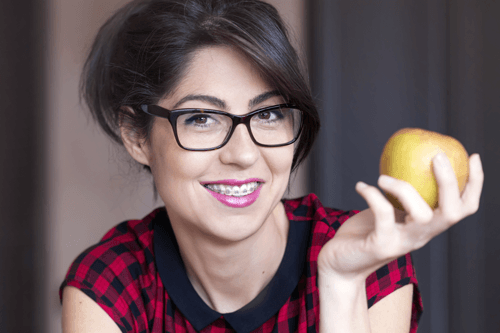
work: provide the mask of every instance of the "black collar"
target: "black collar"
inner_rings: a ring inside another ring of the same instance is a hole
[[[259,295],[247,305],[235,312],[222,315],[208,307],[194,289],[188,278],[166,210],[162,209],[154,219],[154,249],[156,265],[162,281],[172,301],[198,332],[222,316],[237,333],[248,333],[259,327],[276,314],[286,302],[298,284],[300,278],[304,272],[311,223],[307,221],[290,221],[289,231],[285,253],[277,272],[270,282]]]

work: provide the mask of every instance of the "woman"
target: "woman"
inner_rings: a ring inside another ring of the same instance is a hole
[[[108,232],[99,243],[83,252],[72,264],[60,289],[64,332],[378,332],[416,332],[422,307],[410,253],[461,219],[477,211],[484,178],[478,154],[471,157],[469,182],[461,197],[448,160],[434,159],[434,170],[439,185],[440,207],[433,211],[409,184],[389,178],[379,178],[379,186],[398,197],[408,214],[395,210],[377,188],[358,182],[356,189],[371,207],[364,211],[341,211],[323,207],[314,193],[296,200],[282,200],[291,173],[308,154],[319,127],[318,115],[296,54],[289,42],[281,20],[273,7],[257,0],[158,0],[154,1],[133,1],[118,11],[100,30],[86,63],[83,75],[83,92],[92,114],[106,133],[152,174],[155,186],[165,206],[155,210],[143,219],[123,222]]]

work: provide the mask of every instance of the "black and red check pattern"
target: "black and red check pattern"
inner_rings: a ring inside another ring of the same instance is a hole
[[[109,231],[97,245],[91,247],[78,256],[71,266],[60,288],[60,297],[62,303],[62,291],[65,286],[73,286],[81,290],[99,304],[117,324],[123,332],[150,333],[178,332],[227,333],[231,332],[246,333],[252,332],[259,333],[317,332],[319,328],[319,298],[317,284],[317,257],[323,245],[334,236],[339,227],[349,218],[360,211],[346,211],[324,208],[316,196],[311,194],[303,198],[283,201],[290,224],[287,246],[284,257],[276,275],[265,289],[247,306],[230,314],[221,314],[209,308],[196,293],[187,278],[173,233],[164,207],[156,209],[142,220],[125,221]],[[406,254],[371,274],[366,282],[368,308],[399,288],[410,283],[415,284],[410,333],[415,333],[422,310],[422,303],[410,254]]]

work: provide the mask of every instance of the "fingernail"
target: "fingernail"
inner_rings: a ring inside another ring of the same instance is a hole
[[[382,184],[389,185],[395,182],[395,179],[392,177],[385,175],[380,175],[379,180]]]
[[[360,180],[357,184],[358,189],[363,189],[367,187],[368,185],[365,183],[361,181]]]

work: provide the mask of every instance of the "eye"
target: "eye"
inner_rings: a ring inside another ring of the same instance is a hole
[[[197,124],[204,124],[208,121],[208,117],[204,116],[198,116],[194,118],[193,122]]]
[[[266,120],[271,118],[271,112],[267,111],[265,111],[258,114],[259,119],[266,119]]]
[[[266,111],[260,112],[257,116],[259,120],[272,121],[276,121],[284,118],[284,116],[281,110],[277,109],[278,110]]]
[[[185,120],[185,124],[188,125],[209,125],[213,124],[215,120],[211,117],[209,115],[203,114],[194,114],[189,117],[189,118]]]

